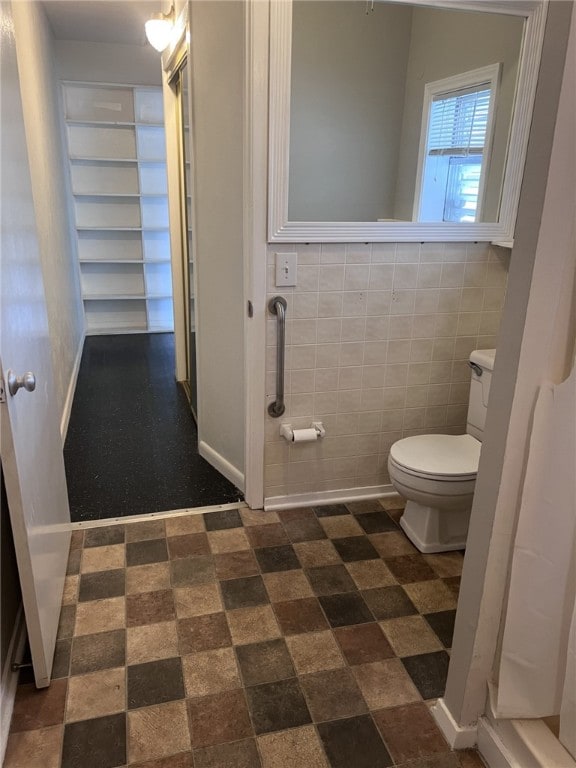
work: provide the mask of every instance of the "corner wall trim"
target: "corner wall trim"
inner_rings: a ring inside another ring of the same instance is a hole
[[[391,485],[380,485],[330,491],[324,491],[269,497],[264,500],[264,510],[270,511],[309,506],[318,506],[337,503],[343,503],[380,498],[397,494]]]
[[[477,742],[477,725],[461,726],[457,724],[447,706],[444,699],[440,698],[431,708],[431,712],[438,726],[452,749],[467,749],[475,746]]]
[[[63,446],[66,438],[71,412],[78,376],[86,334],[85,329],[81,335],[75,358],[62,414],[60,426],[60,432]]]
[[[223,475],[238,488],[243,492],[245,487],[245,475],[241,472],[220,454],[203,441],[200,441],[198,445],[199,454],[208,461]]]
[[[21,662],[23,656],[26,636],[26,628],[23,607],[21,604],[17,614],[14,628],[6,657],[5,667],[3,671],[0,683],[0,698],[1,702],[0,725],[0,765],[3,764],[17,689],[18,673],[12,670],[12,664]]]

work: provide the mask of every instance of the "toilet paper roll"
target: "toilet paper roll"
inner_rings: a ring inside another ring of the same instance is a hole
[[[318,438],[318,431],[314,428],[305,428],[303,429],[299,429],[293,430],[293,442],[305,442],[316,441]]]

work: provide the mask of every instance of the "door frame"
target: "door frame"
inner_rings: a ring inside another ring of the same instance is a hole
[[[179,98],[173,86],[173,81],[182,63],[183,58],[188,56],[188,14],[186,5],[178,20],[179,35],[162,56],[162,81],[166,146],[171,262],[173,298],[175,355],[175,377],[178,382],[183,382],[187,375],[186,326],[186,298],[184,268],[184,247],[183,238],[184,224],[181,205],[173,203],[180,200],[181,190],[181,149],[179,139],[181,128],[181,119]]]
[[[191,334],[190,315],[190,294],[197,295],[196,271],[194,270],[192,286],[189,278],[190,244],[187,230],[192,227],[192,256],[196,248],[193,222],[194,216],[193,204],[188,212],[188,197],[193,201],[193,183],[192,164],[188,180],[186,170],[186,158],[183,149],[185,135],[183,118],[184,114],[182,99],[182,70],[189,62],[189,54],[187,28],[186,24],[164,71],[171,94],[171,118],[174,124],[171,128],[170,139],[174,146],[178,172],[174,174],[174,190],[178,203],[176,215],[179,222],[178,231],[171,233],[171,246],[179,262],[180,269],[178,275],[182,282],[178,295],[183,304],[180,309],[178,333],[176,337],[176,317],[175,321],[175,345],[178,349],[177,360],[177,368],[184,362],[184,372],[178,370],[177,380],[184,385],[189,399],[191,398],[190,385],[192,363],[197,368],[197,357],[191,362],[189,338]],[[190,83],[190,67],[185,74],[189,91]],[[198,416],[190,400],[191,410],[197,424]],[[195,378],[197,383],[198,379],[196,371]],[[179,184],[175,183],[176,176]]]
[[[264,502],[266,367],[267,224],[268,156],[268,56],[269,34],[269,3],[249,0],[245,4],[245,65],[244,88],[244,182],[243,197],[244,219],[244,296],[247,319],[244,324],[245,364],[245,499],[250,508],[263,508]],[[252,307],[252,317],[248,306]]]
[[[242,289],[246,314],[244,322],[244,492],[246,503],[253,509],[263,508],[264,498],[265,389],[266,326],[267,178],[268,82],[267,61],[269,10],[268,3],[249,1],[244,4],[244,31],[245,63],[243,101],[244,105],[243,138],[243,222],[244,228],[242,252],[244,280]],[[168,168],[179,170],[168,174],[169,199],[176,200],[180,194],[180,150],[176,142],[178,113],[177,97],[171,82],[185,55],[190,62],[189,50],[191,35],[188,9],[186,4],[176,23],[178,32],[162,59],[167,155]],[[170,205],[170,218],[176,362],[176,380],[183,381],[186,377],[186,335],[184,261],[184,249],[181,235],[183,220],[181,206]],[[191,214],[192,236],[194,244],[196,236],[194,194],[194,143],[190,142],[191,175],[189,191],[193,201]],[[189,92],[192,93],[192,66],[188,64]],[[190,114],[191,135],[194,128]],[[201,367],[201,360],[197,358],[197,367]]]

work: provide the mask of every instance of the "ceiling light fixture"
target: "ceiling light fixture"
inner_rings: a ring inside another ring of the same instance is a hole
[[[172,6],[168,14],[158,13],[153,14],[149,20],[145,24],[145,28],[146,36],[149,42],[158,52],[162,52],[169,45],[174,24],[174,6]]]

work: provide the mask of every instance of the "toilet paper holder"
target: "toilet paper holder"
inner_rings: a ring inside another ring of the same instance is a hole
[[[280,428],[280,434],[289,442],[310,442],[325,437],[326,431],[322,423],[323,422],[312,422],[311,428],[303,429],[293,429],[292,425],[288,423],[282,424]]]

